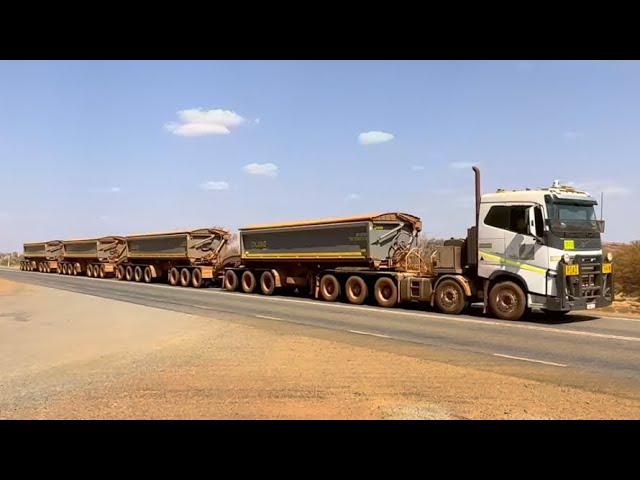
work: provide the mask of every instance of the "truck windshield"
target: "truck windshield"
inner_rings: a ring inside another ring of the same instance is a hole
[[[594,233],[600,233],[599,227],[593,203],[581,202],[567,202],[547,201],[548,220],[550,229],[556,233],[563,233],[567,232],[574,233],[581,233],[585,232]]]

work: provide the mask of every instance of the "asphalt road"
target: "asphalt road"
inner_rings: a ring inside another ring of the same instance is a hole
[[[6,269],[0,269],[2,278],[159,308],[212,317],[218,312],[267,321],[280,321],[336,330],[386,339],[460,350],[487,355],[494,361],[498,357],[507,361],[543,367],[595,374],[604,378],[618,378],[636,384],[640,379],[640,319],[601,317],[595,315],[571,314],[561,321],[551,322],[542,315],[533,315],[526,321],[508,322],[482,316],[481,311],[468,315],[452,316],[421,310],[400,308],[388,309],[372,306],[357,306],[291,297],[269,297],[226,292],[216,288],[200,289],[173,287],[161,284],[142,284],[105,279],[74,277]]]

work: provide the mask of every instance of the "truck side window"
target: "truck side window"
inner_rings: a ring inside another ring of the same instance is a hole
[[[511,231],[515,233],[526,235],[527,233],[527,214],[528,206],[493,206],[486,215],[484,222],[487,225],[497,228]]]
[[[527,213],[528,207],[524,206],[511,206],[510,209],[510,224],[508,230],[518,234],[527,235]]]
[[[510,208],[506,206],[492,206],[485,218],[484,223],[487,225],[497,228],[507,230],[509,230]]]

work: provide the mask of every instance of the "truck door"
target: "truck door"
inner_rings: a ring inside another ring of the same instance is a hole
[[[507,271],[518,275],[526,282],[529,292],[542,295],[546,295],[546,276],[548,265],[548,256],[542,243],[543,229],[542,211],[540,207],[529,204],[491,205],[481,223],[479,239],[479,274],[484,278],[490,278],[495,271]]]

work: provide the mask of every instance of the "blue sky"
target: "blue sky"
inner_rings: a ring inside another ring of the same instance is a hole
[[[608,241],[640,240],[640,229],[635,210],[638,194],[640,135],[640,62],[605,61],[1,61],[0,66],[0,250],[20,250],[23,241],[129,233],[215,225],[236,229],[247,224],[398,210],[420,215],[427,236],[462,236],[473,221],[473,174],[468,165],[476,163],[482,168],[484,190],[548,186],[556,179],[583,187],[599,197],[604,190]]]

